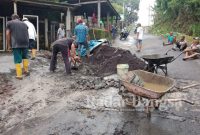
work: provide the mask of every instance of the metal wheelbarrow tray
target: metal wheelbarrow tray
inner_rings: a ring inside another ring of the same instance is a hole
[[[145,55],[141,57],[148,63],[147,68],[148,71],[157,73],[159,68],[160,69],[165,73],[166,76],[167,74],[167,64],[170,63],[175,60],[174,57],[174,56],[163,55],[159,54],[155,54],[151,55]]]
[[[146,55],[142,56],[143,59],[152,63],[161,65],[162,64],[167,64],[171,62],[172,62],[172,61],[174,58],[174,56],[162,55],[158,54],[154,54],[152,55]]]
[[[127,89],[130,92],[138,96],[144,97],[150,99],[157,99],[159,98],[167,92],[172,88],[174,87],[175,81],[173,79],[156,74],[141,70],[133,70],[135,71],[130,71],[126,74],[121,77],[121,80],[123,84]],[[134,74],[138,75],[143,81],[144,83],[144,86],[142,87],[135,84],[131,83],[131,81],[133,78]],[[155,84],[155,86],[162,86],[162,88],[154,87],[154,89],[151,89],[145,86],[145,84],[149,84],[147,83],[151,84]]]

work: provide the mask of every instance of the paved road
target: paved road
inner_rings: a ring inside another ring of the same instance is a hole
[[[55,81],[51,75],[47,74],[48,67],[44,66],[41,68],[46,71],[36,70],[36,81],[34,82],[34,77],[32,76],[32,84],[37,86],[30,89],[26,86],[24,90],[29,91],[31,95],[29,100],[35,99],[33,95],[41,97],[42,102],[45,95],[44,91],[48,91],[46,85],[51,90],[45,94],[53,97],[51,103],[46,105],[45,108],[31,112],[27,111],[21,114],[10,116],[18,119],[18,122],[12,120],[8,125],[14,124],[10,131],[6,132],[5,135],[72,135],[146,135],[196,135],[200,133],[200,117],[199,115],[200,109],[199,96],[200,98],[199,88],[191,89],[186,92],[176,91],[167,94],[162,97],[165,99],[181,98],[188,99],[192,99],[195,103],[194,107],[188,104],[183,102],[161,104],[160,111],[153,111],[151,119],[147,118],[145,113],[134,110],[130,111],[126,107],[123,112],[123,106],[120,106],[122,111],[115,110],[115,103],[121,103],[120,97],[118,94],[118,89],[113,88],[97,90],[80,90],[74,91],[70,89],[66,89],[66,93],[62,92],[64,88],[69,82],[68,78],[59,85],[62,79],[60,76],[59,81]],[[199,80],[199,60],[183,62],[181,57],[169,65],[169,76],[173,78],[180,78],[194,80]],[[137,53],[138,57],[145,54],[160,53],[162,54],[170,48],[161,46],[162,42],[157,36],[145,35],[144,43],[144,47],[141,53]],[[120,41],[116,40],[114,46],[124,48],[130,50],[134,54],[136,49],[133,45],[134,40],[130,35],[127,41]],[[96,109],[84,108],[84,102],[86,105],[89,100],[85,97],[89,97],[101,105],[101,101],[105,101],[103,105]],[[7,62],[8,68],[13,68],[6,60],[12,61],[12,56],[0,56],[0,68]],[[35,102],[29,108],[42,105],[43,101],[41,104]],[[191,84],[190,81],[182,81],[181,86],[185,85],[185,83]],[[180,52],[172,52],[171,55],[178,55]],[[27,78],[24,83],[30,82]],[[45,79],[49,82],[44,84]],[[32,118],[28,116],[33,113]],[[20,88],[19,93],[23,92]],[[33,66],[39,67],[37,64]],[[26,116],[24,120],[23,114]],[[44,72],[41,75],[40,72]],[[60,98],[59,95],[63,95]],[[37,97],[34,101],[36,101]],[[111,106],[104,106],[109,105]]]
[[[135,34],[130,34],[130,35],[127,40],[123,41],[121,41],[118,39],[116,39],[114,46],[119,47],[130,50],[131,52],[136,54],[139,57],[143,55],[150,54],[164,54],[173,46],[162,46],[162,44],[163,40],[159,37],[158,36],[154,36],[147,34],[144,35],[143,46],[143,48],[142,52],[138,53],[136,52],[136,48],[134,44],[135,40],[134,39]],[[174,61],[168,64],[168,71],[169,75],[168,76],[173,78],[180,79],[184,79],[191,80],[200,81],[200,59],[184,61],[182,59],[184,56],[184,54],[183,54]],[[170,51],[168,54],[176,57],[177,56],[182,52],[178,51]]]

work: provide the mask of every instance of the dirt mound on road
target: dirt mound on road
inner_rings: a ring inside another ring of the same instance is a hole
[[[120,49],[120,48],[111,47],[107,45],[101,45],[93,51],[93,58],[94,64],[86,64],[88,62],[88,60],[83,67],[79,67],[79,72],[83,73],[85,75],[105,76],[117,73],[117,65],[120,64],[128,64],[129,66],[129,70],[136,70],[141,69],[142,71],[145,67],[145,62],[140,59],[141,58],[136,57],[136,55],[132,54],[131,53],[129,50]],[[52,58],[51,57],[51,53],[48,51],[43,51],[38,54],[38,57],[42,57],[48,59]],[[58,55],[58,61],[62,61],[62,59],[60,55]]]
[[[112,74],[117,73],[117,64],[128,64],[129,66],[129,70],[145,69],[145,62],[141,60],[142,59],[136,57],[136,55],[132,55],[130,51],[117,48],[111,47],[106,45],[102,45],[104,46],[101,46],[94,51],[94,56],[93,54],[94,60],[94,65],[98,66],[97,67],[96,74],[101,76],[105,74],[108,75]]]

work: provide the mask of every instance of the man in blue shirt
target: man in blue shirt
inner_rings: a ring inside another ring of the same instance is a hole
[[[80,51],[82,46],[84,46],[86,48],[87,52],[87,56],[89,56],[89,52],[88,43],[87,44],[88,40],[88,29],[84,24],[83,26],[83,22],[82,19],[80,19],[78,20],[78,24],[75,28],[74,33],[76,39],[77,45],[78,43],[78,47],[79,57],[80,55]]]

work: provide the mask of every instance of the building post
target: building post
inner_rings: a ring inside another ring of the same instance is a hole
[[[98,0],[98,22],[97,23],[99,28],[100,28],[100,24],[101,14],[101,2],[100,1],[102,0]]]
[[[45,21],[45,48],[48,49],[49,47],[48,43],[49,45],[48,40],[48,19],[46,17],[44,21]]]
[[[66,23],[66,37],[70,37],[71,25],[71,12],[69,7],[67,10]]]
[[[16,1],[13,2],[14,10],[14,14],[17,14],[17,5]]]
[[[122,26],[122,30],[124,27],[124,25],[125,21],[124,23],[125,19],[125,5],[123,1],[123,15]]]
[[[110,19],[109,21],[110,17],[110,13],[108,12],[107,12],[107,29],[110,30]]]

